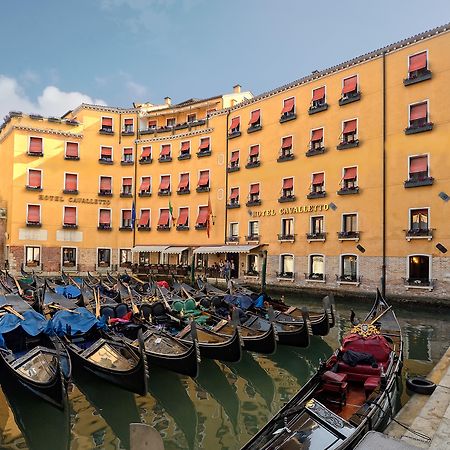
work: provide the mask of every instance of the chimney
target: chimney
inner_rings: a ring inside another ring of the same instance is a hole
[[[165,103],[167,106],[171,106],[171,98],[169,97],[165,97],[164,99]]]
[[[233,86],[233,93],[240,93],[241,91],[241,85],[237,84]]]

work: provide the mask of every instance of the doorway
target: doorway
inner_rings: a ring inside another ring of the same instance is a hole
[[[238,278],[239,264],[239,254],[237,253],[228,253],[226,257],[226,259],[230,262],[231,268],[231,278]]]

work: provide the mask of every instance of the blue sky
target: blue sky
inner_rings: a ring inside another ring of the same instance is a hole
[[[257,94],[296,79],[316,69],[324,68],[450,21],[450,0],[403,0],[391,1],[317,0],[313,2],[298,0],[79,0],[72,2],[57,0],[30,0],[14,1],[0,0],[2,11],[0,18],[1,57],[0,72],[0,120],[10,109],[47,115],[60,115],[83,101],[128,107],[135,101],[160,103],[166,95],[178,102],[191,97],[206,97],[230,91],[235,82]]]

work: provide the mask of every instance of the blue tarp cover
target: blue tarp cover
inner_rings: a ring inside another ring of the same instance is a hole
[[[81,291],[76,286],[70,285],[66,285],[68,286],[58,286],[55,288],[55,292],[59,294],[64,295],[66,298],[71,299],[77,298],[81,295]]]
[[[232,304],[244,310],[246,310],[250,308],[253,304],[253,301],[250,296],[242,295],[237,296],[233,295],[228,295],[224,296],[224,302],[228,304]]]
[[[85,333],[94,327],[101,328],[105,328],[106,326],[105,320],[98,320],[93,314],[83,307],[75,308],[75,313],[62,310],[58,311],[53,317],[50,322],[51,331],[60,336],[66,335],[69,329],[70,331],[70,335],[73,336],[79,333]]]
[[[21,319],[13,314],[9,313],[4,315],[0,318],[0,347],[5,348],[5,343],[2,334],[12,331],[18,327],[21,326],[26,333],[32,336],[36,336],[47,329],[48,323],[44,316],[33,310],[28,310],[22,313],[24,320]]]

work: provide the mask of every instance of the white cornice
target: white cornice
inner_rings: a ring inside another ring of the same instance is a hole
[[[180,138],[190,137],[193,136],[205,134],[209,134],[213,132],[214,128],[206,128],[206,129],[194,131],[187,133],[178,134],[167,136],[158,137],[142,139],[135,140],[136,144],[152,142],[158,142],[174,140]]]
[[[75,139],[82,139],[84,135],[80,134],[72,133],[59,130],[51,129],[45,129],[22,126],[15,125],[9,128],[7,132],[2,136],[0,136],[0,143],[14,130],[25,131],[35,133],[58,135]]]

